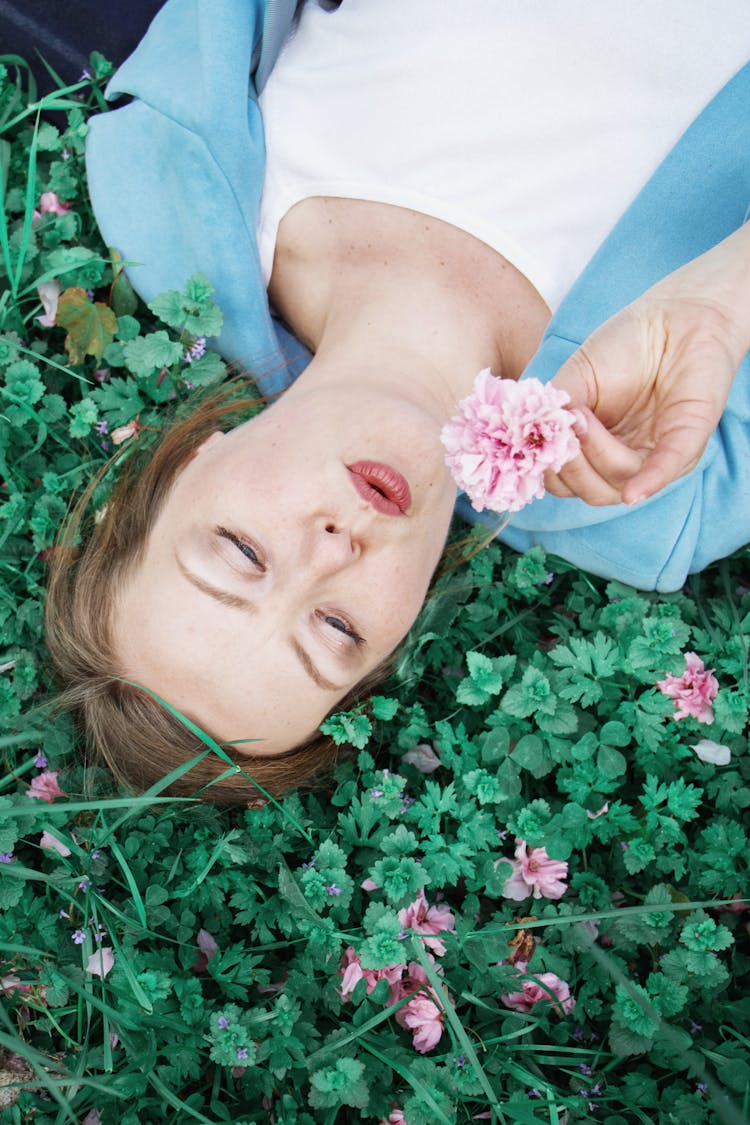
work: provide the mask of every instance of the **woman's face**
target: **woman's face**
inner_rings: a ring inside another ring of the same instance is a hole
[[[215,433],[180,473],[157,518],[142,556],[115,602],[115,647],[127,677],[150,688],[222,741],[261,740],[246,746],[247,752],[273,756],[309,737],[336,702],[393,650],[414,622],[444,544],[456,492],[443,461],[434,420],[421,407],[400,401],[394,410],[382,393],[323,387],[287,395],[260,415],[226,434]],[[404,476],[411,496],[403,511],[362,486],[363,476],[349,468],[367,461],[385,464]]]

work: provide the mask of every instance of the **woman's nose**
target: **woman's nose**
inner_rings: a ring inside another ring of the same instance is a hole
[[[334,572],[342,569],[358,558],[361,551],[361,543],[344,521],[328,517],[320,520],[315,530],[313,551],[315,564],[324,572]]]

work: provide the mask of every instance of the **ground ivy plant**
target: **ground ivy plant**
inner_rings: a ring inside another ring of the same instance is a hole
[[[196,801],[119,792],[104,771],[83,763],[71,721],[42,710],[51,690],[41,630],[46,568],[68,501],[116,448],[124,451],[227,372],[206,342],[221,326],[209,279],[198,275],[144,307],[131,290],[118,253],[101,244],[87,199],[82,157],[88,112],[101,108],[107,61],[93,55],[89,77],[39,101],[23,60],[7,58],[0,67],[0,569],[0,742],[4,758],[0,799],[0,1122],[44,1125],[197,1121],[292,1125],[357,1121],[442,1125],[457,1122],[737,1123],[747,1119],[750,1097],[748,968],[750,758],[747,751],[750,554],[746,550],[691,579],[680,593],[656,596],[592,578],[535,549],[519,557],[494,542],[439,578],[389,681],[371,702],[326,722],[342,758],[326,786],[231,813]],[[693,653],[704,671],[690,681],[686,655]]]

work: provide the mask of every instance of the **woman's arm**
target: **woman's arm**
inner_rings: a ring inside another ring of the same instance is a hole
[[[750,224],[746,224],[719,244],[661,281],[595,331],[563,366],[551,382],[571,395],[572,405],[580,411],[581,453],[557,475],[549,474],[545,485],[556,496],[576,496],[591,504],[638,503],[696,466],[721,416],[739,366],[750,345]]]

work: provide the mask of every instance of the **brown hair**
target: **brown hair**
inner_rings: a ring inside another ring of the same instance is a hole
[[[74,505],[52,551],[46,610],[46,642],[62,688],[58,704],[76,713],[100,757],[118,781],[140,792],[206,749],[208,744],[143,689],[124,680],[115,656],[112,639],[113,596],[140,557],[157,516],[179,472],[213,432],[252,415],[263,401],[251,385],[233,380],[192,406],[189,414],[174,421],[155,444],[143,430],[101,469]],[[221,749],[274,798],[312,780],[332,767],[339,751],[331,739],[317,732],[311,739],[283,755],[272,758],[252,756],[226,744]],[[209,753],[165,791],[171,795],[191,795],[206,787],[203,798],[219,804],[246,804],[259,798],[259,789],[238,772],[216,782],[231,767],[215,753]],[[388,674],[393,660],[387,659],[336,705],[336,710],[348,710]],[[95,514],[93,501],[115,463],[119,476],[106,502]]]

